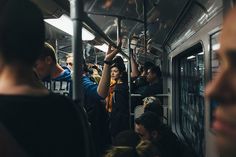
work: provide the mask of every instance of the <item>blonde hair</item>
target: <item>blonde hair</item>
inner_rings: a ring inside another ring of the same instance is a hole
[[[147,140],[143,140],[138,144],[136,148],[127,146],[115,146],[111,148],[111,149],[107,151],[106,155],[103,157],[157,157],[159,156],[159,152],[156,146],[154,146],[151,142]]]
[[[147,140],[144,140],[140,142],[136,148],[137,153],[139,156],[140,157],[157,157],[159,154],[159,152],[156,146],[154,146],[151,142]]]
[[[132,147],[124,146],[116,146],[114,147],[113,147],[109,150],[108,150],[107,154],[103,157],[134,157],[133,154],[134,156],[134,151],[135,151]]]

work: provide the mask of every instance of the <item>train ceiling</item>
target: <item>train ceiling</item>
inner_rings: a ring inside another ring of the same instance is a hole
[[[151,41],[153,46],[158,52],[152,54],[158,55],[159,50],[169,45],[170,49],[174,47],[170,43],[178,43],[182,42],[176,36],[180,37],[182,36],[186,38],[186,33],[188,33],[190,25],[195,25],[195,29],[199,29],[199,19],[201,24],[202,24],[205,19],[210,19],[208,15],[211,14],[212,16],[217,9],[222,6],[222,0],[146,0],[147,4],[147,28],[148,40]],[[93,21],[115,42],[117,39],[117,27],[116,16],[123,17],[127,17],[144,21],[143,12],[143,0],[84,0],[84,10]],[[41,5],[44,1],[44,11],[45,17],[58,17],[64,14],[69,14],[70,5],[68,0],[32,0]],[[131,20],[122,20],[121,25],[121,30],[122,36],[127,38],[131,35],[136,34],[142,41],[144,27],[143,23]],[[185,14],[188,12],[191,14]],[[205,13],[207,16],[204,17]]]
[[[143,0],[84,0],[84,11],[88,13],[89,17],[112,39],[116,41],[117,37],[116,34],[117,30],[116,23],[116,15],[121,16],[128,17],[141,20],[142,21],[144,20],[143,13]],[[149,38],[152,38],[153,42],[159,45],[162,45],[167,37],[168,34],[171,30],[175,24],[176,20],[183,10],[186,5],[190,0],[146,0],[147,4],[148,18],[147,16],[148,32]],[[130,20],[122,20],[122,36],[128,37],[131,33],[135,33],[137,35],[142,36],[144,28],[142,23]],[[69,0],[55,0],[55,2],[65,10],[65,11],[69,12]],[[113,15],[115,16],[108,16]]]

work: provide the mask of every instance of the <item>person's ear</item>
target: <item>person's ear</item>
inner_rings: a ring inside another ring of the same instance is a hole
[[[151,134],[152,138],[154,138],[154,139],[158,137],[158,132],[156,131],[152,131]]]

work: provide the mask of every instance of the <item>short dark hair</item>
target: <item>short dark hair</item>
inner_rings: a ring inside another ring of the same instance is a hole
[[[48,44],[50,43],[45,42],[44,45],[41,55],[40,54],[39,59],[44,59],[48,56],[50,56],[55,64],[57,63],[56,58],[55,50],[52,45]]]
[[[121,73],[127,70],[126,69],[126,68],[123,60],[121,56],[116,56],[112,61],[113,63],[111,67],[112,68],[113,67],[117,67],[118,69]]]
[[[161,76],[162,78],[162,73],[159,66],[154,66],[149,69],[151,73],[157,74],[155,75],[160,78]]]
[[[32,66],[35,62],[41,53],[43,47],[43,43],[45,39],[45,30],[44,26],[43,15],[40,9],[32,2],[28,0],[2,0],[0,3],[0,53],[4,60],[7,64],[11,64],[16,62]]]
[[[113,146],[123,146],[136,147],[140,141],[140,138],[137,133],[132,130],[126,130],[121,132],[114,138],[113,142]]]
[[[155,66],[152,62],[145,62],[143,66],[143,71],[146,71],[151,68]]]
[[[120,71],[118,72],[122,73],[121,81],[122,79],[122,81],[127,83],[128,81],[128,74],[127,74],[125,65],[123,60],[121,56],[116,56],[113,60],[112,62],[114,63],[111,65],[111,68],[115,67]]]
[[[150,132],[155,131],[160,131],[162,123],[160,117],[156,114],[152,112],[148,111],[144,113],[140,116],[141,117],[135,119],[135,123],[139,125],[142,125],[146,130]]]

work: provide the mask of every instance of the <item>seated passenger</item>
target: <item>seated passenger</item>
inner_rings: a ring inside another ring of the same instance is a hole
[[[50,44],[46,43],[45,42],[43,50],[41,54],[36,62],[35,66],[37,73],[39,77],[43,82],[44,86],[49,90],[55,93],[57,93],[72,97],[72,93],[71,77],[71,72],[69,68],[67,67],[61,67],[57,62],[55,51],[55,50]]]
[[[123,131],[118,134],[117,135],[114,139],[113,142],[113,146],[123,146],[136,147],[140,141],[140,138],[137,133],[132,130],[126,130],[124,131]]]
[[[177,155],[177,156],[181,157],[182,155],[182,145],[179,141],[175,134],[171,131],[172,130],[162,123],[160,117],[155,114],[156,113],[150,112],[145,112],[143,115],[135,120],[135,130],[140,136],[142,140],[150,140],[155,146],[156,144],[158,151],[159,149],[162,156],[163,157],[173,157]]]
[[[161,153],[160,152],[156,146],[152,144],[153,143],[147,140],[143,140],[137,145],[136,150],[136,151],[139,156],[140,157],[162,157]]]
[[[143,102],[144,112],[148,112],[148,111],[156,113],[158,116],[163,117],[163,108],[160,101],[157,97],[151,96],[152,97],[147,97],[143,99]]]
[[[115,146],[110,149],[105,156],[106,157],[162,157],[159,151],[150,141],[146,140],[142,141],[135,147],[123,146]]]
[[[83,114],[81,108],[75,108],[74,102],[63,96],[51,93],[39,83],[34,72],[34,65],[37,59],[41,54],[43,49],[45,34],[43,16],[39,8],[32,2],[28,0],[5,0],[0,2],[0,65],[0,121],[6,128],[16,141],[29,156],[40,157],[50,157],[54,156],[59,157],[72,157],[85,156],[85,145],[83,128],[82,124],[86,124],[86,121],[82,122],[81,115]]]

